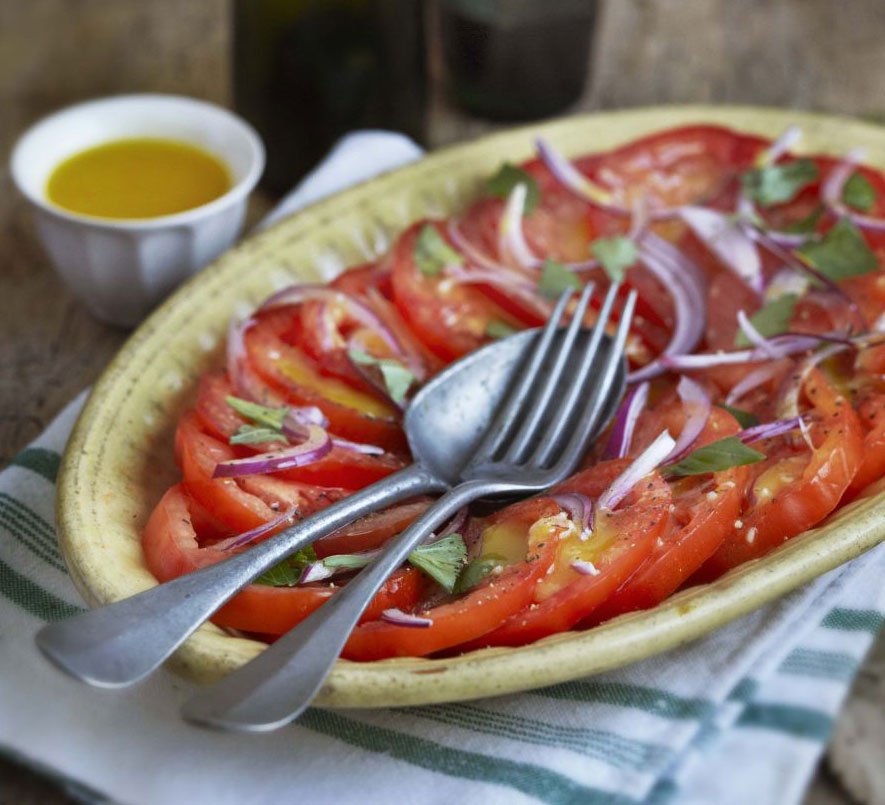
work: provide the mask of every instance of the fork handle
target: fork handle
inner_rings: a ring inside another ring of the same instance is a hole
[[[251,581],[300,548],[384,506],[423,494],[444,491],[448,486],[422,466],[414,464],[356,492],[270,538],[231,558],[167,582],[126,599],[46,626],[37,635],[37,644],[44,654],[65,671],[90,684],[103,687],[122,687],[140,680],[154,670],[215,611]]]
[[[184,717],[193,723],[239,731],[270,731],[291,722],[304,711],[319,690],[365,608],[390,575],[425,537],[465,505],[481,497],[512,490],[515,484],[476,480],[463,483],[447,492],[405,531],[389,542],[382,554],[312,614],[249,663],[187,701],[182,710]]]

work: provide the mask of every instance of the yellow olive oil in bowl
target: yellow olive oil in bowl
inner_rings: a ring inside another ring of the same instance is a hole
[[[49,200],[60,207],[74,213],[114,219],[136,219],[160,217],[199,207],[225,194],[232,186],[231,175],[226,165],[216,157],[204,150],[184,142],[155,138],[133,138],[118,140],[93,147],[69,157],[58,165],[49,177],[46,191]]]

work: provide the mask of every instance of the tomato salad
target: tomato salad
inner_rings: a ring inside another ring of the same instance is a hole
[[[657,133],[610,152],[570,159],[540,140],[537,157],[521,165],[504,164],[467,211],[451,219],[416,221],[378,262],[353,267],[327,286],[297,285],[276,294],[228,332],[226,366],[203,376],[195,406],[182,417],[176,434],[176,456],[183,478],[158,502],[142,537],[147,564],[161,582],[223,559],[404,466],[410,461],[401,423],[403,410],[419,386],[443,367],[493,339],[544,323],[562,290],[592,282],[603,292],[613,281],[638,292],[637,314],[628,340],[629,386],[613,423],[571,478],[551,490],[483,517],[463,510],[391,577],[366,610],[343,652],[351,660],[448,654],[486,646],[518,646],[566,629],[586,628],[626,612],[655,606],[679,588],[712,580],[814,526],[885,473],[885,176],[860,164],[859,155],[796,157],[790,153],[801,132],[792,128],[775,141],[700,124]],[[384,544],[421,514],[431,501],[419,498],[361,519],[280,563],[227,603],[212,619],[219,625],[269,641],[287,631],[336,593]]]

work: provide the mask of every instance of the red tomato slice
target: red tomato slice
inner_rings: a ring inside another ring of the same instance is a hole
[[[180,484],[170,488],[153,511],[144,531],[142,543],[148,568],[159,581],[163,582],[225,559],[230,555],[212,546],[200,547],[194,524],[204,514],[193,515],[194,510],[200,508],[188,496]],[[216,612],[211,620],[218,625],[251,632],[278,635],[285,633],[310,614],[333,595],[337,587],[326,585],[321,586],[277,587],[253,584],[247,587]],[[370,603],[361,619],[366,620],[376,619],[385,608],[406,608],[413,606],[424,592],[424,581],[421,573],[413,568],[405,568],[396,572]]]
[[[553,558],[554,540],[533,544],[526,536],[532,524],[542,517],[559,512],[559,506],[548,498],[537,498],[508,508],[506,516],[509,524],[520,532],[521,538],[517,561],[503,569],[500,574],[491,574],[460,598],[418,614],[434,621],[429,628],[405,627],[382,621],[372,621],[355,628],[341,656],[348,659],[366,661],[398,656],[425,656],[471,640],[491,631],[505,619],[530,603],[535,585]]]
[[[651,553],[668,520],[671,497],[669,488],[659,473],[653,473],[636,485],[620,507],[595,523],[593,536],[583,542],[577,529],[558,541],[555,560],[535,588],[533,604],[513,615],[494,631],[469,644],[465,649],[486,646],[519,646],[571,628],[587,617],[642,564]],[[555,492],[579,492],[595,500],[630,463],[626,459],[602,463],[581,472],[556,487]],[[597,572],[593,575],[581,575],[570,566],[575,559],[591,561]]]
[[[698,583],[710,581],[743,562],[762,556],[792,537],[816,525],[834,509],[855,476],[863,460],[863,429],[857,416],[845,399],[838,394],[820,370],[813,370],[805,382],[804,391],[817,417],[810,429],[816,446],[812,454],[800,439],[779,438],[774,444],[764,441],[762,448],[768,459],[753,466],[753,487],[733,531],[717,551],[689,581]]]
[[[885,393],[874,392],[865,395],[863,400],[856,407],[857,413],[865,432],[863,448],[863,458],[856,474],[844,494],[841,503],[847,503],[857,497],[866,487],[885,476]]]

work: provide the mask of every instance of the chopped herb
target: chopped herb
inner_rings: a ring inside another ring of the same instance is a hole
[[[581,288],[582,284],[579,278],[564,265],[547,257],[543,263],[541,275],[537,285],[537,291],[546,298],[554,300],[558,299],[567,288]]]
[[[798,297],[794,294],[789,293],[778,297],[765,305],[749,318],[750,322],[759,333],[766,338],[785,332],[793,315],[794,310]],[[752,345],[743,330],[739,329],[734,340],[735,347],[744,347]]]
[[[741,178],[744,189],[749,197],[764,207],[768,207],[790,201],[805,187],[815,181],[818,175],[818,168],[811,160],[801,159],[748,170]]]
[[[869,273],[878,269],[878,262],[863,236],[854,223],[847,219],[840,219],[821,239],[806,243],[797,252],[807,262],[834,282],[850,277]]]
[[[283,442],[288,443],[287,437],[278,430],[261,426],[251,425],[246,424],[241,426],[229,439],[229,444],[252,444],[270,442]]]
[[[463,568],[456,582],[453,592],[460,594],[467,592],[478,584],[498,566],[503,566],[506,562],[503,556],[495,554],[488,554],[473,560]]]
[[[599,238],[591,244],[591,251],[600,262],[608,275],[613,282],[622,282],[625,270],[636,262],[638,255],[637,247],[633,241],[623,235],[609,238]]]
[[[272,408],[264,406],[232,396],[226,396],[226,403],[239,414],[257,425],[261,425],[278,431],[282,429],[283,424],[289,411],[288,407]]]
[[[737,466],[752,464],[765,459],[764,454],[744,444],[735,436],[730,436],[703,446],[695,450],[676,463],[662,469],[666,477],[675,477],[717,472]]]
[[[849,177],[844,186],[842,194],[842,200],[846,205],[863,212],[868,212],[872,207],[876,200],[876,190],[866,177],[861,172],[856,172]]]
[[[824,205],[819,204],[809,215],[785,227],[783,231],[790,233],[801,234],[813,234],[816,230],[821,217],[825,210]]]
[[[421,230],[415,241],[413,249],[413,258],[419,271],[426,276],[438,276],[447,265],[461,265],[464,258],[446,242],[432,224],[426,224]]]
[[[540,200],[540,191],[536,179],[527,172],[506,161],[495,174],[486,181],[486,189],[491,195],[503,198],[507,198],[517,184],[522,184],[526,185],[526,197],[523,215],[529,215],[536,207]]]
[[[434,542],[415,549],[409,556],[409,562],[430,576],[449,592],[453,591],[463,565],[466,559],[466,547],[461,534],[453,533]]]
[[[352,350],[347,353],[353,362],[367,366],[375,366],[380,370],[386,389],[392,400],[398,404],[402,403],[409,388],[415,380],[415,376],[401,363],[393,359],[379,359],[357,350]]]
[[[490,319],[487,323],[485,331],[486,336],[497,339],[505,338],[518,332],[518,330],[505,322],[497,319]]]
[[[301,549],[291,556],[286,558],[257,578],[254,583],[270,586],[283,587],[293,587],[297,584],[303,570],[306,566],[317,559],[316,554],[311,545]]]
[[[760,421],[758,417],[752,413],[723,403],[719,403],[716,405],[731,414],[744,429],[758,425]]]

